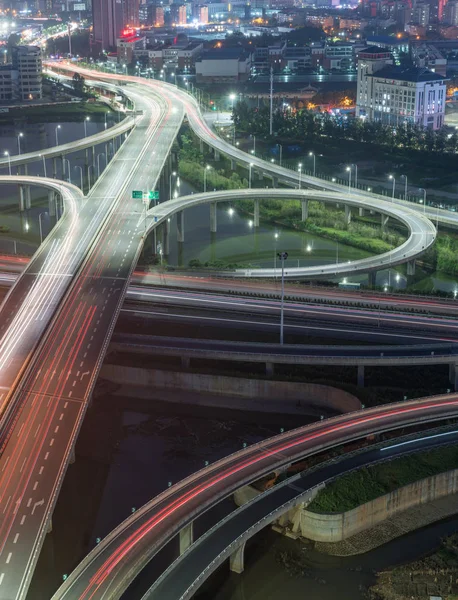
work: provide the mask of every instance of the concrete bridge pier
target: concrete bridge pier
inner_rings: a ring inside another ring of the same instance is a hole
[[[345,207],[345,222],[348,226],[350,224],[351,220],[351,208],[350,206],[346,204]]]
[[[55,193],[53,190],[49,190],[48,193],[48,208],[49,216],[52,217],[56,216],[56,208]]]
[[[308,217],[308,200],[306,199],[302,200],[301,201],[301,217],[302,221],[306,221]]]
[[[360,387],[364,387],[365,377],[365,369],[364,365],[358,365],[357,368],[357,386]]]
[[[216,161],[220,161],[220,152],[218,150],[214,149],[214,160]]]
[[[176,220],[177,226],[177,241],[180,242],[184,242],[184,210],[177,212],[176,216],[177,222]]]
[[[236,169],[236,163],[232,158],[230,161],[230,167],[232,171],[235,171]]]
[[[110,156],[109,153],[109,142],[105,143],[105,150],[106,164],[108,165],[109,160]]]
[[[185,370],[189,369],[190,367],[190,357],[182,356],[181,359],[181,367]]]
[[[181,555],[192,545],[194,540],[193,537],[193,522],[191,522],[182,529],[180,530],[179,535],[179,554]]]
[[[383,214],[381,214],[381,225],[382,231],[385,231],[385,229],[387,225],[389,218],[390,217]]]
[[[96,145],[92,146],[92,152],[91,150],[92,160],[92,165],[94,168],[95,170],[96,166]],[[94,171],[95,173],[97,172],[95,171]],[[95,177],[96,179],[96,176]]]
[[[359,210],[359,217],[363,217],[364,215],[364,208],[360,207]]]
[[[369,288],[374,288],[376,284],[376,271],[372,271],[368,273],[368,284]]]
[[[407,275],[409,276],[413,276],[415,273],[416,262],[415,259],[410,261],[407,264]]]
[[[20,212],[24,212],[26,207],[25,194],[25,187],[27,187],[19,183],[19,208]]]
[[[199,149],[201,154],[205,153],[204,152],[204,143],[202,139],[199,139]]]
[[[31,207],[31,189],[29,185],[25,186],[25,205],[26,209],[30,209]],[[24,175],[28,176],[28,165],[24,163]]]
[[[62,177],[65,178],[66,172],[66,168],[65,157],[63,153],[60,157],[62,172]]]
[[[216,233],[217,229],[217,204],[218,203],[214,202],[210,204],[210,232],[212,233]]]
[[[458,391],[458,364],[454,363],[449,364],[449,380],[455,392]]]
[[[170,223],[169,219],[166,219],[163,223],[163,255],[168,256],[170,252]]]
[[[278,188],[278,177],[272,176],[272,187],[274,188]]]
[[[230,559],[230,570],[235,573],[240,574],[244,571],[244,554],[245,546],[246,542],[245,542],[240,546],[231,554]]]
[[[57,158],[55,157],[52,158],[53,174],[53,178],[57,178]]]
[[[266,372],[266,376],[269,377],[274,377],[275,367],[274,363],[270,362],[266,362],[265,364]]]
[[[260,201],[259,199],[255,199],[254,202],[254,227],[259,227],[259,223],[260,205]]]

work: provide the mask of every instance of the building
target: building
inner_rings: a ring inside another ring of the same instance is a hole
[[[186,25],[187,21],[187,9],[186,5],[182,4],[172,4],[170,8],[170,15],[173,25]]]
[[[163,6],[155,2],[151,2],[149,3],[140,5],[139,12],[140,23],[144,25],[156,27],[164,27],[164,10]]]
[[[36,46],[14,46],[12,49],[12,70],[18,72],[17,89],[18,100],[34,100],[42,98],[42,60],[41,49]]]
[[[415,44],[412,47],[411,54],[413,63],[416,67],[425,68],[444,77],[446,76],[447,60],[434,45],[425,43]]]
[[[430,20],[431,12],[431,4],[424,2],[418,2],[412,10],[411,23],[425,27],[429,24]]]
[[[444,13],[444,17],[443,19],[446,24],[453,26],[458,26],[458,0],[449,0],[445,6]]]
[[[166,73],[179,72],[188,73],[194,70],[196,60],[203,51],[203,43],[198,41],[189,42],[186,37],[182,41],[178,40],[176,44],[166,44],[158,43],[153,46],[149,46],[144,50],[135,50],[135,56],[138,58],[142,57],[146,59],[150,68],[157,72],[162,71]]]
[[[230,82],[245,81],[249,78],[251,73],[252,59],[251,53],[241,48],[222,48],[215,50],[211,50],[203,54],[196,63],[196,78],[197,82]]]
[[[11,50],[11,56],[12,62],[1,66],[0,69],[0,102],[11,102],[37,100],[42,98],[42,64],[41,49],[36,46],[14,46]]]
[[[92,4],[93,22],[93,31],[91,43],[96,46],[99,50],[110,50],[115,48],[118,40],[122,35],[125,30],[138,27],[140,23],[139,19],[140,9],[140,0],[93,0]]]
[[[376,47],[369,47],[359,53],[357,61],[357,100],[356,115],[371,121],[379,121],[385,124],[396,126],[406,123],[411,123],[426,128],[436,130],[442,127],[444,123],[446,92],[445,78],[424,68],[394,66],[390,51]]]
[[[405,36],[400,38],[391,36],[367,36],[366,41],[368,46],[373,46],[386,49],[392,54],[395,64],[399,64],[401,55],[404,54],[408,54],[410,49],[409,39]]]
[[[146,39],[147,38],[135,35],[130,36],[125,36],[117,40],[117,55],[119,63],[127,65],[131,63],[134,57],[137,50],[146,49]]]

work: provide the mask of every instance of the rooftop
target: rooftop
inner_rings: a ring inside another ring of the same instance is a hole
[[[410,41],[406,38],[399,38],[392,36],[373,35],[367,37],[367,41],[370,45],[370,43],[375,43],[388,45],[404,45]]]
[[[445,81],[446,78],[425,68],[393,66],[387,65],[370,76],[374,77],[391,79],[414,82]]]

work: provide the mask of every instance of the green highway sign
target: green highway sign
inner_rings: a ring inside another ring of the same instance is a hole
[[[148,199],[151,200],[159,200],[159,191],[155,190],[153,190],[148,192]]]
[[[143,197],[143,192],[138,190],[134,190],[133,192],[132,190],[132,199],[142,199]]]

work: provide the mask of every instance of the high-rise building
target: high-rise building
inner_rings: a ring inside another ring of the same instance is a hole
[[[14,46],[12,49],[12,69],[18,72],[17,90],[19,100],[34,100],[42,98],[42,57],[40,47],[36,46]]]
[[[426,2],[417,2],[415,6],[412,10],[411,22],[418,25],[425,27],[429,24],[430,20],[431,12],[431,5]]]
[[[140,0],[93,0],[92,6],[93,18],[93,42],[101,50],[110,50],[116,47],[117,40],[122,35],[123,31],[129,28],[134,28],[139,26],[139,8]]]
[[[458,0],[449,0],[445,6],[443,20],[448,24],[452,26],[458,26]]]

